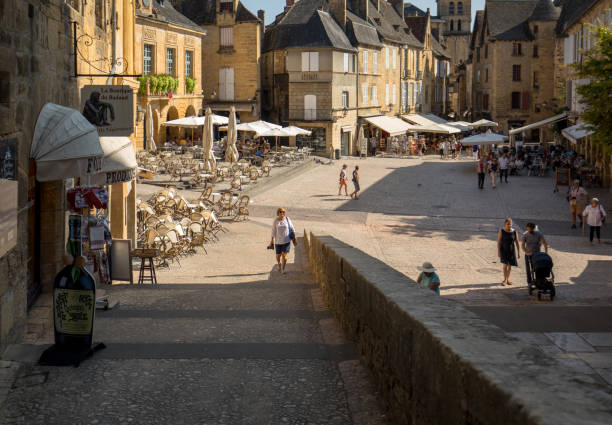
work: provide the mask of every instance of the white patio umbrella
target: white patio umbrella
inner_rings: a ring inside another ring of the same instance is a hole
[[[284,131],[294,136],[303,135],[311,135],[312,133],[311,131],[295,126],[290,126],[282,128]]]
[[[191,116],[187,117],[181,118],[175,120],[167,121],[161,124],[164,126],[172,127],[195,128],[201,127],[205,125],[205,117],[195,116]],[[211,112],[212,122],[213,125],[227,125],[229,120],[227,117],[216,115]]]
[[[37,165],[36,175],[37,181],[51,181],[95,174],[101,169],[104,154],[96,128],[80,113],[76,110],[48,102],[42,109],[37,120],[31,147],[30,157],[35,160]]]
[[[283,128],[279,125],[260,120],[258,121],[243,123],[237,125],[237,130],[241,131],[252,132],[258,133],[266,130],[275,129],[279,129]]]
[[[203,142],[204,152],[203,157],[207,167],[208,171],[214,171],[216,168],[216,161],[212,152],[213,140],[214,137],[213,132],[213,123],[212,112],[210,108],[207,108],[205,114],[205,122],[203,132]]]
[[[492,133],[490,130],[485,133],[479,134],[462,139],[461,142],[464,145],[476,145],[499,144],[504,143],[509,137],[495,133]]]
[[[151,104],[148,104],[146,114],[146,142],[148,151],[155,152],[157,148],[153,135],[154,129],[153,120],[153,116]]]
[[[231,105],[228,127],[227,142],[225,156],[225,160],[228,162],[233,163],[238,161],[238,152],[236,146],[237,139],[236,120],[235,107]]]
[[[278,137],[290,137],[295,135],[293,132],[287,131],[283,128],[279,126],[279,128],[275,128],[263,129],[255,134],[259,137],[264,137],[266,136],[271,137],[275,137],[275,148],[278,153]]]
[[[484,119],[481,119],[471,124],[472,127],[497,127],[498,125],[498,123],[488,120]]]

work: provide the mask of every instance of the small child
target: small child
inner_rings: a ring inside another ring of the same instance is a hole
[[[419,283],[421,287],[427,288],[433,291],[438,295],[440,295],[440,281],[438,275],[434,272],[436,270],[430,262],[424,262],[422,266],[416,268],[421,271],[420,275],[418,276],[417,283]]]

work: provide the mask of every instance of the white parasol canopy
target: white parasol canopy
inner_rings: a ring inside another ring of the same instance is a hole
[[[167,121],[160,125],[171,127],[196,128],[201,127],[205,125],[205,117],[193,116],[181,118],[175,120]],[[228,125],[229,118],[217,115],[211,113],[213,125]]]
[[[237,137],[236,120],[235,107],[231,105],[228,127],[227,142],[225,156],[225,160],[228,162],[233,163],[238,161],[238,152],[236,147]]]
[[[203,157],[207,166],[207,171],[214,171],[216,168],[216,161],[212,152],[213,140],[214,137],[213,132],[213,120],[211,108],[207,108],[205,114],[205,122],[203,132],[203,141],[204,153]]]
[[[128,182],[135,179],[138,166],[132,143],[128,137],[100,137],[100,143],[104,152],[104,156],[100,172],[91,176],[89,180],[86,176],[81,176],[82,179],[90,184],[107,185]]]
[[[495,133],[492,133],[490,130],[485,133],[479,134],[462,139],[461,142],[464,145],[477,145],[496,144],[500,144],[505,142],[509,137]]]
[[[498,125],[498,123],[488,120],[484,119],[481,119],[471,124],[472,127],[497,127]]]
[[[292,134],[293,136],[304,135],[311,135],[312,133],[311,131],[295,126],[287,126],[289,127],[284,127],[283,130],[287,132]]]
[[[250,132],[254,132],[258,134],[264,131],[272,129],[279,129],[283,128],[279,125],[260,120],[258,121],[243,123],[237,125],[237,130],[242,131]]]
[[[30,157],[36,160],[37,166],[36,176],[38,181],[51,181],[93,174],[100,170],[101,164],[101,158],[104,154],[96,128],[82,115],[76,110],[48,102],[42,109],[36,122]]]
[[[154,131],[153,116],[151,104],[148,104],[146,114],[146,142],[148,151],[155,152],[157,148],[153,135]]]

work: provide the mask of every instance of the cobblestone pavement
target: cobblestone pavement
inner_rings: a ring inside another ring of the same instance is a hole
[[[553,193],[552,177],[510,176],[508,184],[497,182],[497,189],[492,189],[488,181],[484,190],[478,190],[474,161],[466,159],[448,161],[426,156],[425,160],[381,158],[363,160],[351,159],[311,170],[255,198],[253,220],[267,221],[277,205],[287,206],[289,215],[300,228],[328,233],[380,259],[413,279],[418,277],[417,266],[429,260],[437,267],[442,282],[440,294],[461,304],[510,332],[521,332],[516,336],[539,342],[545,351],[611,384],[612,352],[610,341],[612,334],[612,239],[607,227],[603,228],[604,243],[591,247],[581,231],[570,229],[569,213],[564,191]],[[523,259],[511,274],[512,287],[501,287],[502,275],[496,248],[496,237],[505,217],[511,217],[520,233],[528,221],[536,222],[550,244],[558,295],[553,303],[527,295]],[[346,163],[350,171],[359,164],[362,190],[359,201],[337,194],[338,173],[342,163]],[[572,341],[581,341],[590,347],[586,352],[551,335],[563,332]],[[599,196],[605,206],[612,208],[612,198],[600,189],[591,193]],[[592,334],[598,343],[592,345],[577,331]]]
[[[272,269],[275,261],[268,249],[270,226],[255,222],[227,223],[230,231],[208,247],[208,256],[201,252],[159,271],[159,285],[114,285],[103,290],[120,305],[110,311],[97,311],[94,339],[108,345],[77,368],[38,367],[35,362],[46,345],[21,345],[10,347],[0,365],[0,402],[7,397],[0,409],[0,424],[262,424],[386,424],[368,373],[359,361],[353,345],[344,339],[332,314],[325,308],[320,291],[313,283],[302,249],[292,250],[286,276]],[[51,343],[51,336],[37,340],[37,344]]]

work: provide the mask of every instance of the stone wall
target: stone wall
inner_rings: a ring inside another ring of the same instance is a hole
[[[422,425],[465,425],[600,424],[609,423],[612,416],[612,395],[590,379],[560,365],[537,349],[507,335],[500,329],[450,301],[438,297],[430,290],[418,288],[412,280],[376,259],[329,236],[304,235],[314,277],[321,287],[327,303],[341,324],[347,336],[356,343],[363,360],[372,372],[392,423]]]

